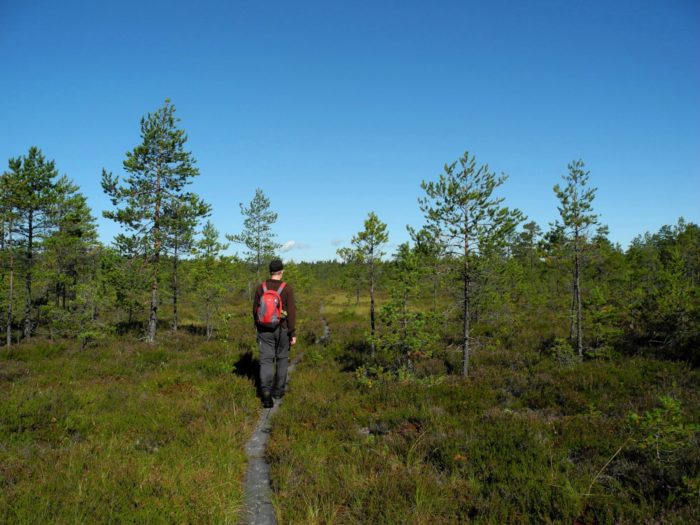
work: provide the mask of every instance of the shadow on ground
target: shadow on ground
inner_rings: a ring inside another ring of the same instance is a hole
[[[353,341],[348,343],[343,350],[335,359],[340,363],[342,372],[352,372],[360,366],[367,364],[371,361],[371,347],[366,341]]]
[[[252,351],[247,351],[241,355],[237,362],[234,364],[233,373],[240,377],[244,377],[254,382],[256,393],[260,396],[260,379],[259,375],[260,367],[260,361],[254,356]]]

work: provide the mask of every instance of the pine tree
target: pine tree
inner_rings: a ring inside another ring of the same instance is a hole
[[[94,306],[85,293],[90,288],[95,275],[98,258],[99,245],[95,220],[88,205],[85,196],[80,193],[78,187],[63,175],[56,183],[57,200],[52,212],[56,228],[44,241],[41,268],[46,281],[46,299],[40,309],[41,317],[51,336],[77,337],[93,322],[96,314]]]
[[[430,292],[432,299],[432,312],[437,314],[438,308],[438,293],[441,281],[447,272],[446,268],[447,256],[447,248],[440,238],[440,232],[433,226],[425,226],[418,231],[409,226],[407,229],[411,238],[415,244],[414,251],[418,259],[418,266],[421,268],[429,268],[432,270],[427,272],[422,272],[422,277],[429,280]]]
[[[11,346],[12,340],[12,332],[14,304],[15,257],[16,247],[15,231],[18,218],[15,201],[16,195],[16,191],[14,185],[18,181],[9,173],[5,171],[0,178],[0,219],[2,222],[2,240],[3,269],[6,269],[8,274],[6,316],[6,347]]]
[[[428,273],[428,268],[422,264],[422,254],[416,250],[411,248],[407,242],[399,245],[393,259],[390,264],[391,276],[388,284],[390,288],[389,301],[380,309],[379,316],[381,322],[377,332],[376,343],[382,352],[398,359],[398,364],[413,372],[414,358],[430,356],[431,348],[438,338],[437,328],[438,324],[436,312],[425,312],[418,308],[409,308],[411,303],[416,301],[418,294],[418,284],[423,274]]]
[[[99,283],[102,287],[100,294],[101,298],[113,296],[113,302],[119,313],[126,313],[126,318],[117,322],[131,329],[135,326],[137,316],[143,311],[144,298],[147,293],[149,278],[146,274],[145,270],[149,262],[138,247],[128,242],[115,242],[115,246],[106,248],[101,254],[98,271]],[[121,241],[129,241],[128,236]]]
[[[57,202],[53,212],[57,230],[46,241],[46,264],[50,267],[55,305],[66,310],[70,296],[75,296],[75,289],[81,277],[86,278],[94,261],[94,253],[98,246],[96,223],[85,197],[74,183],[64,176],[59,179],[56,185],[58,196]]]
[[[200,220],[210,214],[211,207],[194,194],[188,194],[188,200],[177,200],[165,207],[163,214],[165,227],[164,232],[164,250],[169,256],[172,263],[170,284],[172,301],[172,321],[171,326],[174,332],[178,330],[178,305],[180,293],[179,265],[181,257],[193,250],[195,231]]]
[[[370,337],[374,339],[375,331],[375,290],[377,279],[377,266],[385,252],[383,250],[384,245],[388,242],[389,237],[387,231],[387,225],[379,220],[377,216],[374,212],[370,212],[367,218],[364,222],[364,229],[352,238],[351,242],[355,253],[355,258],[363,262],[367,269],[367,274],[369,282],[370,298],[370,326],[371,328]],[[374,354],[375,346],[373,341],[372,346],[372,353]]]
[[[185,131],[177,128],[179,119],[175,117],[175,108],[167,98],[163,107],[141,119],[141,135],[142,143],[129,152],[123,164],[124,170],[129,174],[121,187],[118,178],[103,169],[102,176],[102,186],[114,206],[124,206],[113,211],[104,211],[103,215],[121,224],[131,235],[120,234],[115,240],[117,245],[128,245],[147,258],[150,268],[150,300],[148,324],[146,338],[150,343],[155,340],[159,299],[159,277],[161,257],[165,248],[166,237],[172,225],[172,219],[166,211],[177,208],[178,203],[189,202],[197,198],[191,193],[185,191],[186,186],[191,183],[191,179],[199,174],[192,154],[184,149],[187,138]]]
[[[225,277],[222,272],[224,266],[221,260],[221,252],[228,248],[228,244],[219,243],[219,232],[214,226],[211,221],[207,221],[202,231],[202,237],[196,244],[199,257],[196,262],[195,279],[198,295],[204,304],[204,313],[207,341],[213,336],[213,321],[217,306],[226,289],[224,285]]]
[[[242,232],[238,234],[227,234],[226,237],[229,241],[245,245],[248,251],[244,253],[246,260],[254,267],[257,281],[261,279],[260,269],[265,260],[273,256],[280,246],[274,241],[275,235],[272,231],[272,226],[278,218],[278,214],[270,209],[270,201],[265,195],[262,189],[257,188],[253,198],[247,207],[241,203],[239,204],[241,212],[244,217],[244,227]]]
[[[592,204],[597,189],[588,187],[589,172],[585,171],[584,161],[578,160],[568,164],[569,173],[562,177],[567,185],[563,188],[557,183],[553,189],[560,202],[558,209],[570,241],[570,248],[573,253],[572,294],[572,305],[570,338],[576,340],[576,348],[579,356],[583,357],[582,301],[581,296],[581,277],[583,262],[583,247],[586,242],[588,230],[591,226],[597,223],[597,215],[592,212]]]
[[[494,189],[502,184],[506,179],[506,175],[496,176],[485,164],[477,168],[475,157],[466,152],[459,160],[444,167],[444,173],[440,175],[437,182],[423,182],[421,186],[427,196],[419,199],[420,210],[424,213],[429,226],[433,228],[450,253],[461,262],[460,276],[462,292],[463,375],[468,376],[470,324],[470,301],[472,294],[472,284],[473,270],[470,265],[470,258],[491,246],[506,242],[507,235],[524,219],[520,210],[512,210],[501,206],[503,199],[492,197]]]
[[[59,175],[54,161],[46,161],[42,151],[32,146],[26,156],[10,159],[9,164],[9,187],[12,193],[10,199],[14,212],[14,224],[12,230],[16,235],[23,252],[23,266],[25,286],[24,337],[29,340],[33,332],[34,326],[33,318],[34,302],[32,286],[35,270],[35,260],[43,242],[56,228],[56,218],[53,212],[58,199],[55,178]]]
[[[362,267],[364,262],[361,255],[349,247],[344,247],[337,250],[337,254],[345,266],[345,270],[342,275],[344,281],[350,288],[355,297],[355,304],[359,305],[361,286],[362,288],[363,276]]]
[[[530,270],[534,268],[537,255],[537,247],[539,239],[542,235],[542,231],[535,221],[531,221],[523,225],[522,230],[518,235],[513,246],[513,254],[517,257],[527,260]]]

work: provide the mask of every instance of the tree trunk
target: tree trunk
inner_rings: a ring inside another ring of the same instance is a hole
[[[579,356],[583,358],[582,333],[582,310],[580,284],[580,256],[579,237],[577,232],[576,236],[574,270],[574,290],[576,306],[576,320],[577,330],[576,328],[577,351]]]
[[[470,330],[469,319],[469,303],[470,299],[469,292],[469,284],[468,245],[468,240],[465,236],[464,255],[463,295],[463,376],[468,377],[469,355],[469,334]]]
[[[211,338],[213,330],[212,331],[211,320],[211,314],[210,312],[211,308],[209,303],[207,303],[206,308],[206,339],[208,342]]]
[[[257,248],[256,251],[256,279],[259,283],[261,279],[260,274],[260,268],[262,263],[261,259],[262,259],[260,248]],[[260,246],[260,236],[258,236],[258,247]]]
[[[161,243],[160,232],[160,216],[161,194],[161,179],[160,172],[158,169],[156,179],[156,198],[154,216],[154,242],[153,273],[151,287],[151,298],[147,338],[147,342],[154,343],[155,339],[157,324],[158,294],[158,281]]]
[[[14,252],[12,244],[12,223],[10,220],[9,229],[9,248],[10,252],[9,269],[8,305],[6,325],[6,344],[8,348],[11,346],[12,340],[12,327],[13,305],[14,277]]]
[[[177,247],[175,247],[173,262],[172,287],[173,313],[172,328],[173,332],[178,330],[178,296],[179,292],[178,287],[178,277],[177,273],[178,269],[178,258]]]
[[[371,347],[371,354],[373,358],[375,355],[375,344],[373,339],[375,331],[375,303],[374,284],[375,286],[374,277],[374,262],[372,261],[368,264],[370,264],[370,311],[371,333],[372,340]]]
[[[433,313],[437,313],[437,305],[438,287],[438,283],[437,270],[434,274],[433,272],[432,283],[433,287],[432,294],[432,309]]]
[[[151,297],[148,328],[147,335],[147,341],[152,344],[155,340],[157,324],[158,293],[158,269],[159,257],[155,256],[154,259],[154,264],[153,277],[151,287]]]
[[[402,318],[401,322],[402,332],[402,338],[405,342],[407,338],[407,326],[408,324],[407,313],[408,293],[405,289],[402,300]]]
[[[26,302],[25,303],[24,334],[25,339],[31,339],[32,321],[31,323],[32,300],[32,277],[33,255],[33,211],[30,210],[28,217],[27,244],[26,256],[27,262],[25,281]]]
[[[572,275],[573,280],[572,293],[572,298],[570,308],[570,323],[569,340],[570,342],[574,341],[575,333],[576,311],[576,281],[575,268]]]

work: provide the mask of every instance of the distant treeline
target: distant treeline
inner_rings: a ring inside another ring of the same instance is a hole
[[[582,160],[571,162],[563,186],[555,185],[561,219],[544,230],[520,211],[506,208],[492,192],[505,181],[466,153],[435,181],[425,183],[419,205],[425,216],[425,225],[411,231],[412,242],[403,244],[392,254],[385,252],[390,233],[374,212],[370,213],[364,227],[339,254],[340,261],[290,264],[285,277],[295,282],[301,301],[341,291],[356,303],[367,293],[370,298],[367,343],[375,357],[397,366],[409,366],[439,346],[453,345],[463,350],[463,374],[467,374],[470,347],[500,345],[543,349],[568,359],[648,352],[670,358],[700,363],[700,228],[682,220],[636,238],[626,250],[608,240],[608,232],[592,209],[596,189],[590,188]],[[36,336],[78,339],[83,347],[114,332],[132,331],[153,342],[158,326],[175,331],[183,325],[211,337],[234,315],[249,315],[245,306],[268,258],[279,251],[273,230],[277,216],[261,189],[241,211],[245,219],[243,231],[226,237],[246,247],[242,257],[226,256],[216,228],[207,219],[211,208],[187,188],[198,172],[192,154],[183,150],[187,137],[177,126],[173,105],[169,103],[141,120],[141,143],[125,158],[123,181],[104,170],[102,184],[114,207],[102,213],[122,225],[123,231],[110,247],[99,243],[93,214],[79,189],[33,146],[26,155],[11,159],[0,179],[0,307],[7,346]]]

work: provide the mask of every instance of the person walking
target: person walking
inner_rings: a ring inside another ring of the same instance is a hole
[[[273,399],[281,399],[285,393],[290,346],[296,344],[295,326],[296,318],[296,309],[293,290],[290,284],[282,281],[284,270],[283,262],[279,259],[274,259],[269,264],[270,278],[258,286],[255,293],[253,304],[253,316],[257,332],[257,341],[260,359],[260,386],[262,403],[264,408],[271,408],[274,404]]]

